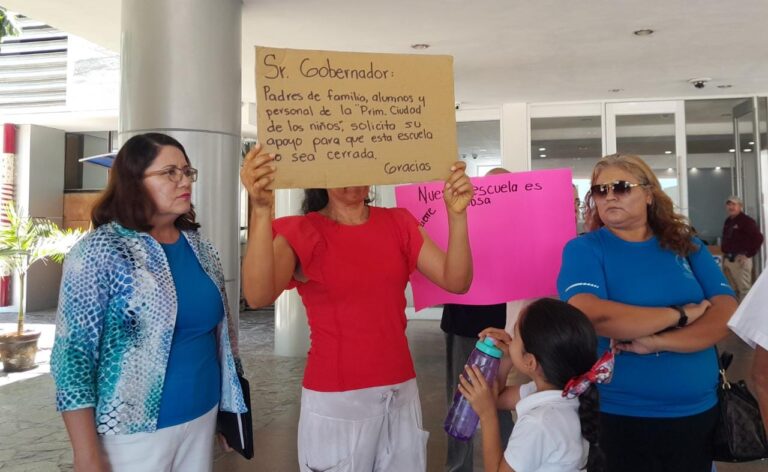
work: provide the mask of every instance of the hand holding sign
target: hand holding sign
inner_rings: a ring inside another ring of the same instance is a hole
[[[466,163],[458,161],[451,168],[452,173],[446,182],[443,193],[443,197],[446,203],[446,207],[455,213],[463,213],[472,200],[474,192],[472,183],[469,178],[465,173]]]
[[[273,193],[270,185],[274,182],[275,167],[273,163],[276,155],[272,154],[262,153],[262,147],[259,143],[251,148],[246,156],[240,174],[241,182],[248,192],[251,203],[254,207],[261,208],[270,208],[273,203]]]

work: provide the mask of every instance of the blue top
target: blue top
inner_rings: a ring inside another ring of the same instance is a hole
[[[566,301],[579,293],[590,293],[604,299],[631,305],[650,307],[662,307],[695,303],[720,295],[735,295],[709,252],[700,240],[694,239],[699,248],[686,258],[662,248],[655,236],[645,242],[628,242],[618,238],[605,227],[571,240],[565,247],[558,282],[559,297]],[[616,356],[615,371],[611,383],[600,386],[600,411],[612,414],[641,417],[682,417],[701,413],[713,407],[717,401],[717,362],[714,347],[699,352],[687,353],[662,352],[658,354],[640,355],[625,352]],[[609,338],[599,337],[598,356],[609,350]]]
[[[157,428],[162,428],[177,425],[198,418],[210,410],[219,402],[221,391],[221,375],[217,350],[216,329],[224,314],[221,296],[216,286],[200,265],[185,237],[180,236],[176,243],[161,245],[167,257],[176,290],[178,308],[162,393]]]

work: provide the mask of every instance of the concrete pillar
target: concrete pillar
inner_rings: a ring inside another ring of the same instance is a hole
[[[505,103],[502,107],[502,116],[501,121],[502,131],[501,135],[502,149],[502,167],[514,172],[530,171],[530,158],[529,121],[526,103]]]
[[[20,125],[17,136],[17,152],[15,165],[16,181],[16,201],[17,207],[22,215],[47,218],[58,225],[63,223],[64,165],[65,133],[61,130],[34,125]],[[25,301],[27,311],[35,311],[55,307],[57,303],[61,274],[61,265],[54,263],[45,263],[38,262],[31,266],[27,274]],[[13,287],[13,302],[17,307],[20,300],[20,285],[16,278]]]
[[[121,143],[136,134],[153,131],[165,133],[178,139],[185,147],[192,163],[200,172],[198,181],[193,188],[193,202],[204,235],[213,241],[221,256],[232,313],[236,320],[239,314],[239,258],[238,177],[241,149],[241,0],[122,0],[121,74],[119,138]]]
[[[274,346],[275,354],[283,356],[301,357],[306,356],[309,348],[309,329],[305,309],[296,290],[284,291],[275,304],[275,329]],[[278,190],[275,194],[275,211],[276,217],[286,216],[299,214],[304,194],[303,190]]]

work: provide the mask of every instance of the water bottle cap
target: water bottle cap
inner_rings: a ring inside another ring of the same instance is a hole
[[[480,351],[492,357],[499,359],[502,357],[503,353],[499,348],[494,345],[494,339],[490,337],[487,337],[483,340],[477,342],[475,347]]]

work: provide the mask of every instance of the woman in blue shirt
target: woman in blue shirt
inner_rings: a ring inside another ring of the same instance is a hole
[[[236,338],[230,323],[221,263],[213,246],[199,235],[191,200],[191,187],[197,176],[182,145],[171,137],[153,132],[129,138],[114,161],[108,186],[92,211],[93,230],[74,247],[65,261],[51,364],[57,391],[57,409],[61,411],[74,451],[75,471],[210,471],[217,411],[245,412],[245,406],[236,373]]]
[[[605,453],[609,472],[710,472],[712,458],[711,442],[717,417],[717,364],[714,344],[728,335],[726,324],[736,307],[734,294],[709,252],[682,216],[675,213],[671,199],[665,194],[652,170],[636,155],[611,155],[601,159],[593,169],[591,189],[586,198],[586,224],[589,232],[569,242],[565,247],[558,285],[560,297],[581,310],[589,317],[600,337],[598,355],[614,346],[623,352],[617,358],[612,383],[600,386],[601,422],[600,444]]]

